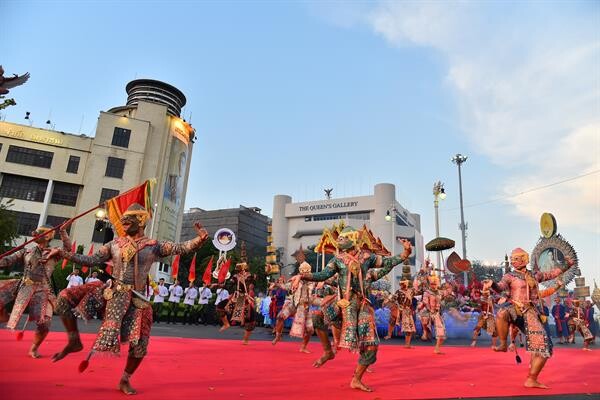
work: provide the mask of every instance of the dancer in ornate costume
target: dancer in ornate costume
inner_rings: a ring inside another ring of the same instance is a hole
[[[83,350],[78,330],[76,315],[89,320],[92,309],[105,307],[105,317],[91,351],[86,360],[80,366],[80,372],[86,368],[90,358],[95,353],[120,355],[120,343],[129,341],[129,352],[123,375],[119,383],[119,390],[126,394],[136,394],[130,383],[130,378],[146,355],[152,323],[152,308],[142,295],[147,283],[149,270],[152,264],[162,258],[175,254],[186,254],[196,250],[209,238],[206,231],[197,221],[194,225],[198,237],[182,243],[152,240],[143,234],[149,214],[140,204],[132,204],[123,215],[121,220],[126,236],[118,238],[104,245],[92,256],[73,254],[66,246],[56,252],[62,256],[79,264],[90,265],[100,265],[110,260],[113,264],[112,277],[105,286],[101,281],[63,290],[59,295],[56,312],[60,315],[67,332],[68,343],[61,352],[54,355],[53,361],[58,361],[70,353]]]
[[[338,301],[342,315],[342,331],[339,347],[361,352],[359,359],[350,387],[366,391],[373,391],[362,382],[362,378],[369,365],[375,363],[378,345],[373,308],[367,297],[370,282],[374,282],[388,274],[394,266],[398,265],[410,256],[411,250],[410,242],[403,240],[404,251],[401,256],[383,257],[361,250],[361,232],[357,231],[350,227],[345,227],[336,239],[339,252],[327,265],[322,271],[293,277],[294,286],[297,286],[300,280],[317,281],[325,281],[337,273],[342,298]]]
[[[500,345],[495,351],[507,351],[507,337],[510,324],[515,324],[526,336],[526,350],[531,353],[531,358],[529,374],[524,384],[527,387],[546,388],[548,387],[538,381],[538,377],[546,362],[552,356],[552,343],[542,324],[537,306],[539,295],[538,283],[556,278],[565,271],[560,268],[555,268],[548,272],[540,272],[532,273],[526,269],[530,256],[520,247],[511,252],[511,263],[514,270],[504,275],[499,284],[487,279],[484,284],[484,290],[491,288],[497,292],[507,291],[510,298],[510,305],[498,312],[496,321]],[[573,261],[566,259],[568,267],[573,266]]]
[[[0,260],[0,268],[8,267],[18,263],[24,263],[23,278],[6,280],[0,283],[0,321],[5,322],[8,317],[5,310],[6,305],[14,301],[14,305],[7,324],[7,328],[15,330],[26,308],[29,307],[28,321],[35,321],[36,329],[29,355],[33,358],[41,358],[37,350],[49,332],[55,301],[55,297],[51,287],[50,280],[59,256],[44,259],[51,250],[48,246],[54,235],[54,231],[49,232],[53,227],[44,225],[32,232],[32,236],[43,235],[35,240],[36,245],[16,252]],[[24,333],[20,332],[17,337],[19,341]]]
[[[255,327],[256,321],[255,301],[253,297],[249,295],[248,290],[249,285],[254,281],[255,277],[248,270],[248,265],[245,260],[245,249],[242,250],[242,262],[235,265],[236,273],[232,278],[236,285],[236,289],[223,309],[218,309],[218,314],[223,323],[219,331],[224,331],[230,327],[230,322],[235,322],[244,328],[243,344],[247,345],[251,334]],[[229,322],[228,313],[231,317]]]
[[[278,314],[275,329],[275,337],[272,342],[273,345],[280,341],[285,320],[293,316],[294,318],[290,332],[290,336],[302,338],[303,342],[300,352],[311,353],[307,350],[307,346],[314,331],[313,322],[310,313],[310,308],[312,297],[312,293],[315,287],[314,282],[304,282],[300,281],[299,286],[294,290],[290,299],[286,301],[281,312]],[[299,267],[299,271],[301,275],[307,274],[311,272],[311,265],[304,261]]]
[[[570,316],[572,323],[575,327],[571,340],[574,342],[575,331],[578,331],[583,338],[583,350],[590,351],[589,346],[593,339],[593,335],[587,325],[585,318],[585,313],[583,308],[579,299],[575,298],[577,299],[573,299],[573,307],[571,311]]]
[[[477,337],[480,335],[481,329],[485,327],[485,329],[492,338],[492,348],[496,347],[497,334],[496,327],[494,307],[494,299],[489,290],[481,292],[481,296],[479,299],[479,305],[478,309],[480,313],[478,319],[477,323],[473,331],[471,347],[475,347],[476,345]]]
[[[395,315],[390,317],[390,329],[393,329],[392,321],[396,324],[400,325],[401,329],[405,336],[405,348],[411,348],[411,342],[412,336],[416,331],[415,323],[413,318],[412,301],[414,296],[415,290],[409,286],[410,280],[404,280],[400,282],[400,287],[392,297],[392,301],[396,306],[396,311]],[[389,338],[391,330],[388,330],[388,335],[384,338]]]
[[[311,312],[313,326],[316,333],[320,340],[323,349],[323,353],[321,357],[313,363],[314,368],[318,368],[328,361],[334,358],[340,338],[341,328],[342,323],[340,310],[336,300],[339,300],[337,286],[337,275],[325,281],[318,283],[315,289],[315,294],[313,298],[313,305],[319,307]],[[332,348],[328,333],[330,327],[333,337],[334,346]]]
[[[427,322],[427,330],[431,330],[429,324],[434,324],[436,343],[434,349],[434,354],[444,354],[441,350],[441,346],[446,338],[446,331],[444,321],[441,313],[442,309],[442,292],[438,289],[440,284],[439,277],[435,275],[428,276],[429,288],[424,291],[422,300],[420,307],[427,311],[423,314]],[[423,329],[426,329],[424,325]]]

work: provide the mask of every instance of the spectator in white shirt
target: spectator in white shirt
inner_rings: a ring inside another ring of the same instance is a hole
[[[153,305],[154,316],[153,317],[155,322],[158,323],[160,322],[160,318],[162,311],[165,299],[169,294],[169,289],[165,286],[165,282],[164,278],[160,278],[159,283],[156,290],[154,294]]]
[[[212,292],[211,290],[204,282],[199,294],[199,308],[200,318],[203,324],[207,325],[209,318],[209,302],[212,297]]]
[[[180,300],[184,293],[183,289],[180,285],[178,280],[176,279],[173,285],[169,288],[170,296],[168,300],[170,304],[167,323],[172,323],[170,322],[177,323],[177,316],[179,305]]]
[[[97,271],[93,271],[91,275],[86,278],[85,281],[86,284],[98,281],[100,280],[98,277],[98,273]]]
[[[74,268],[73,272],[65,279],[69,282],[67,286],[67,289],[72,287],[79,286],[84,284],[83,280],[79,274],[79,270]]]
[[[183,324],[189,323],[190,324],[198,324],[198,318],[195,307],[195,302],[198,297],[198,289],[194,285],[192,280],[186,290],[185,288],[184,309]]]

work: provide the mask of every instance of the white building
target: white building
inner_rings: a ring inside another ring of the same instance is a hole
[[[305,248],[316,245],[324,229],[342,220],[347,224],[358,229],[364,224],[373,231],[374,235],[378,236],[386,247],[394,254],[399,254],[403,250],[399,239],[407,239],[411,241],[414,247],[410,261],[412,274],[422,265],[424,258],[423,247],[423,238],[420,231],[420,215],[409,212],[395,199],[395,185],[386,183],[381,183],[374,186],[374,194],[369,196],[352,197],[293,203],[291,197],[287,195],[276,195],[274,199],[272,229],[273,245],[280,250],[282,257],[281,261],[285,266],[295,262],[291,255],[301,245]],[[397,266],[387,277],[391,278],[392,290],[396,290],[402,275],[401,266]],[[387,215],[396,217],[386,219]]]
[[[138,79],[129,83],[126,88],[128,97],[125,105],[100,112],[95,136],[78,135],[8,122],[0,122],[0,198],[15,198],[12,209],[17,215],[18,233],[27,237],[37,226],[47,223],[55,226],[151,178],[157,179],[152,201],[156,206],[152,226],[147,228],[146,234],[157,239],[179,241],[195,131],[179,116],[187,98],[176,88],[163,82],[147,79]],[[75,221],[70,231],[71,238],[87,249],[94,243],[103,243],[106,239],[105,234],[94,229],[96,218],[93,212]],[[163,263],[152,268],[154,277],[168,277],[170,259],[165,259]]]

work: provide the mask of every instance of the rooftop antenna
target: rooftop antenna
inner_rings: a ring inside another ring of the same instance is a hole
[[[84,114],[82,114],[79,127],[78,134],[81,134],[82,127],[84,120]]]
[[[50,109],[48,116],[48,118],[46,122],[47,127],[52,130],[54,130],[55,126],[56,125],[52,123],[51,118],[51,114],[52,110]]]

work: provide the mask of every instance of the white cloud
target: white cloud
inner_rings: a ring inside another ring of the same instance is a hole
[[[511,173],[504,185],[505,194],[523,190],[600,169],[600,40],[596,30],[588,28],[594,16],[582,20],[566,20],[556,24],[546,21],[535,8],[525,10],[536,18],[515,20],[489,17],[490,11],[476,3],[436,2],[383,2],[377,4],[365,18],[365,23],[394,46],[414,45],[430,47],[443,54],[448,60],[447,84],[455,93],[459,106],[462,128],[475,149],[500,165],[508,165],[518,172]],[[542,212],[550,210],[560,216],[561,223],[600,233],[600,173],[587,177],[511,199],[515,213],[537,220]],[[567,31],[552,29],[568,25]]]

